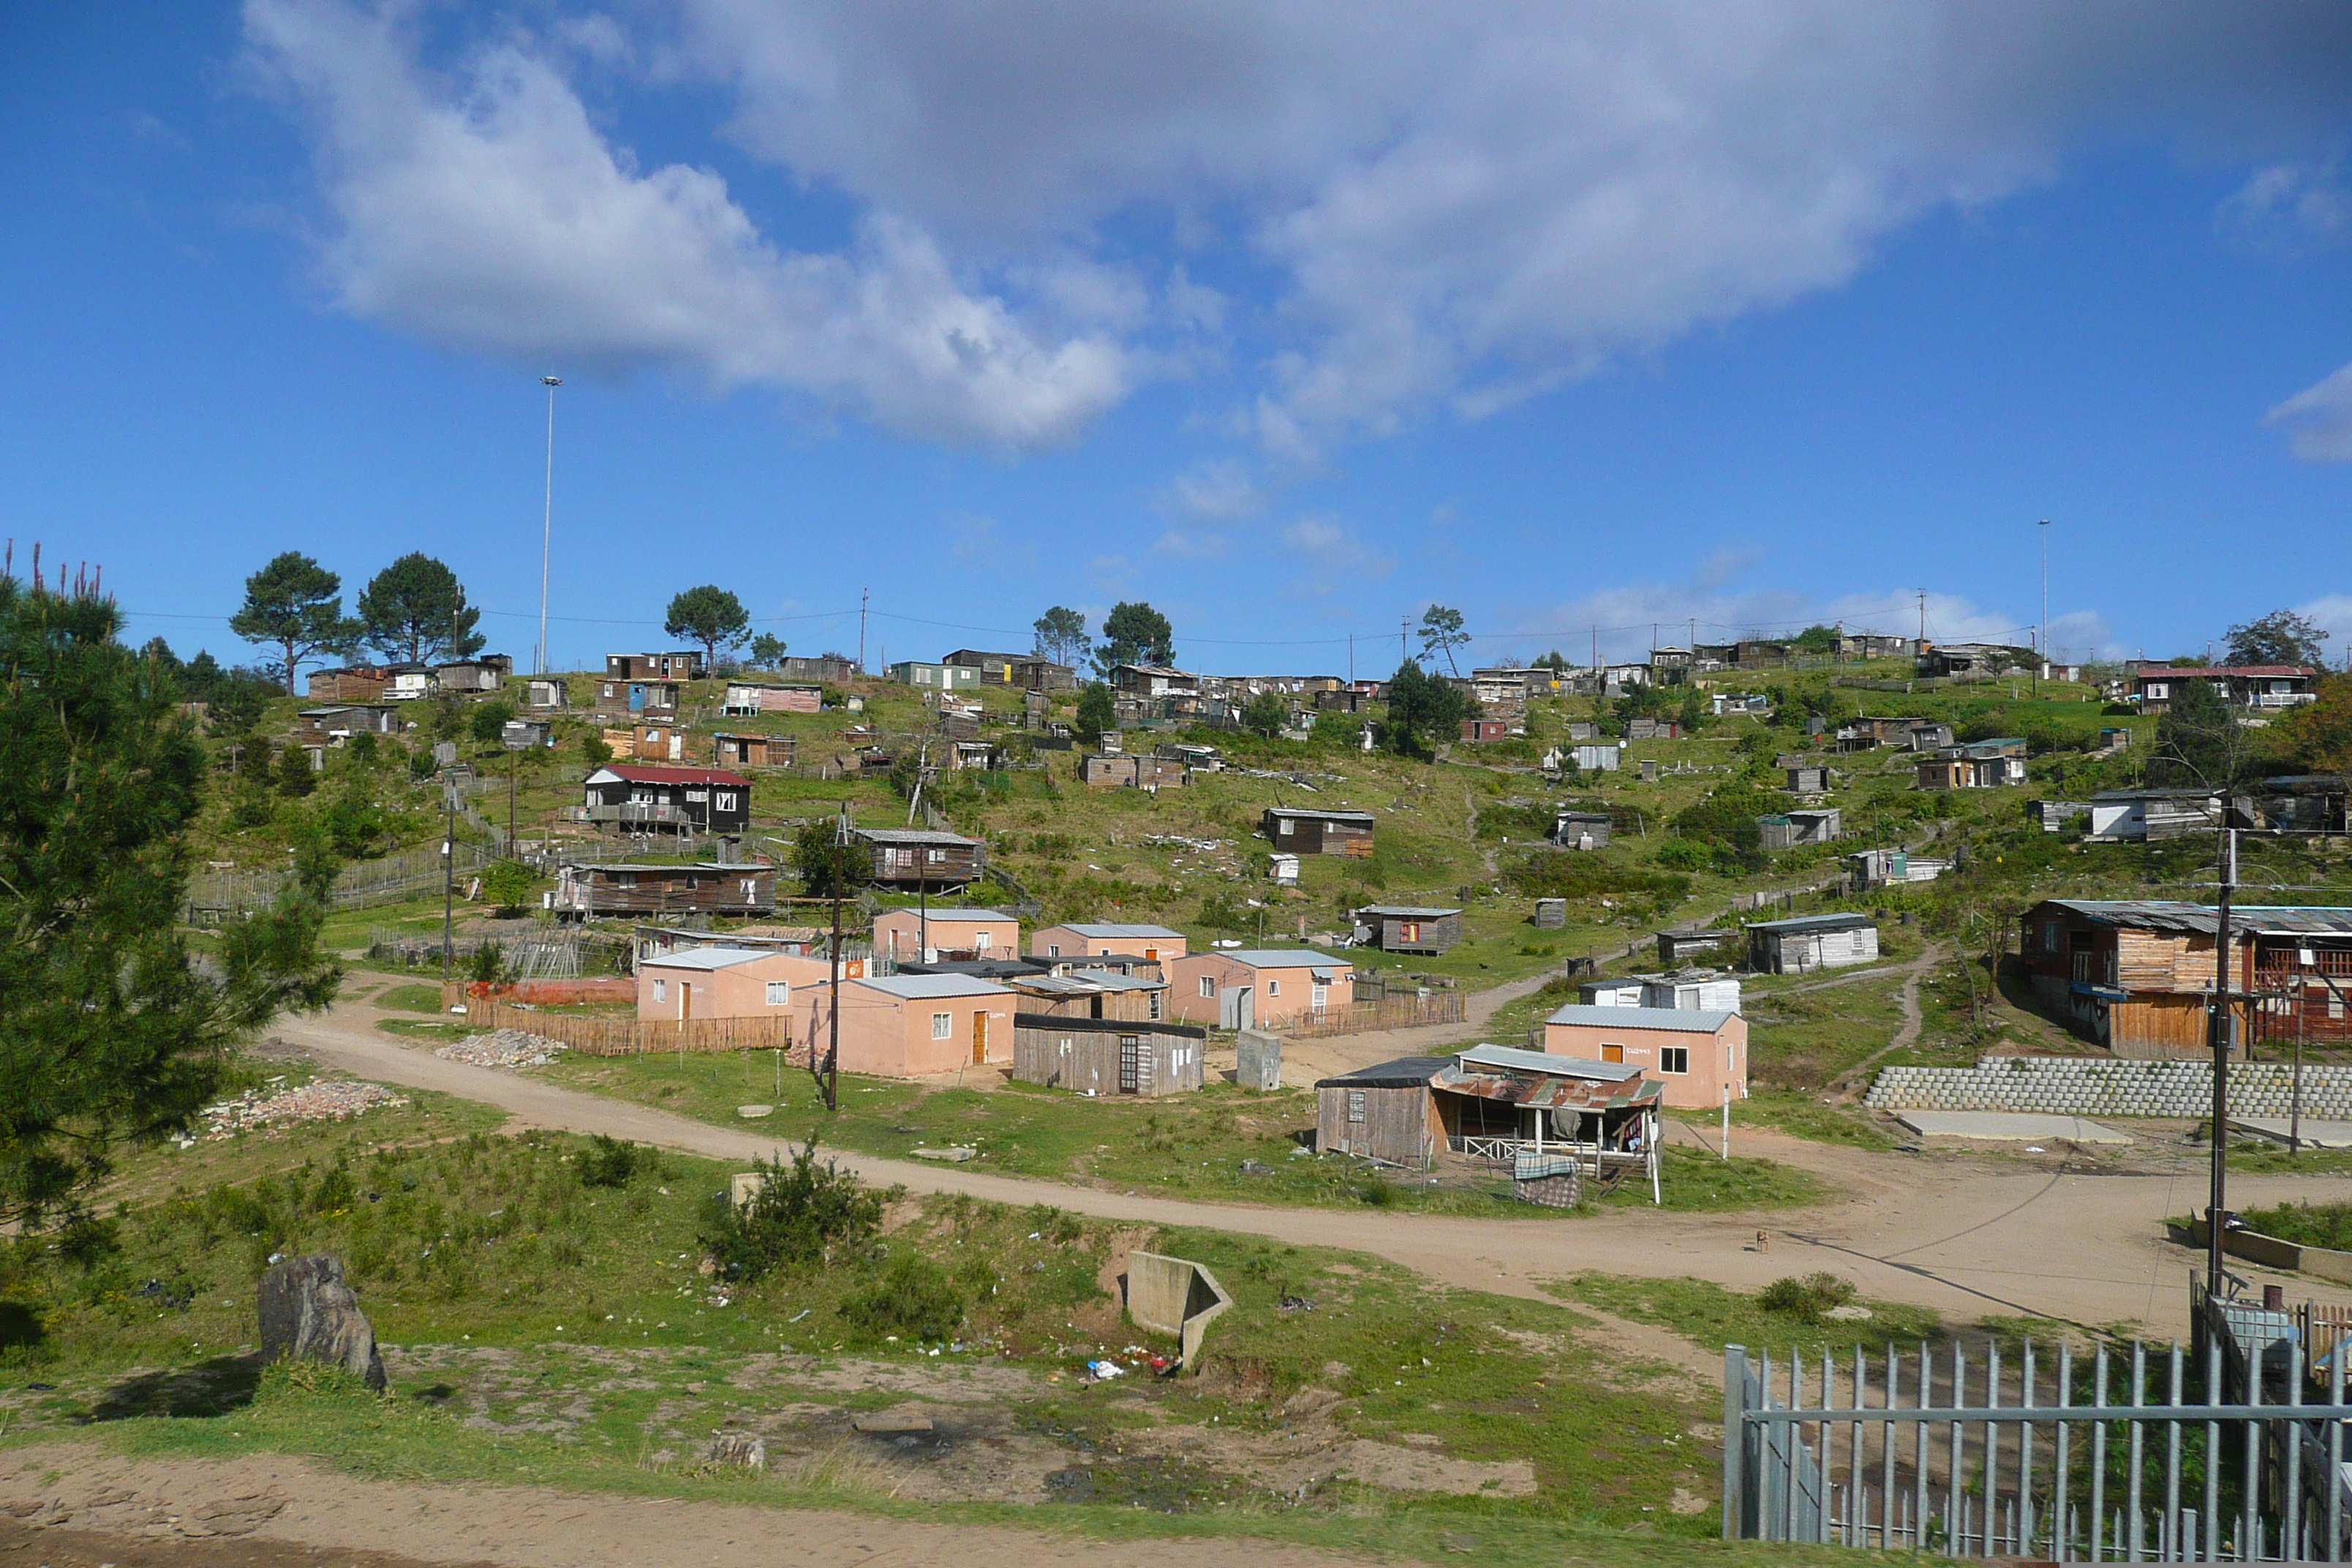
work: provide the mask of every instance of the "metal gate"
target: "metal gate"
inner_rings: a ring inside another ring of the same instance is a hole
[[[2345,1348],[2352,1340],[2335,1340],[2306,1360],[2307,1322],[2283,1310],[2200,1301],[2203,1355],[2174,1344],[2047,1351],[2032,1343],[1930,1348],[1759,1354],[1727,1346],[1723,1513],[1724,1537],[1927,1551],[1953,1556],[2014,1555],[2079,1561],[2344,1561],[2352,1550],[2347,1537]]]

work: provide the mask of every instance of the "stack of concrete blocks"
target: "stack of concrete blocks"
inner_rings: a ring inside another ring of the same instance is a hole
[[[2043,1112],[2085,1117],[2197,1118],[2210,1113],[2212,1083],[2210,1062],[2185,1059],[2130,1059],[1988,1056],[1971,1068],[1894,1066],[1882,1070],[1864,1100],[1872,1109]],[[2295,1076],[2291,1063],[2231,1063],[2228,1077],[2230,1114],[2239,1117],[2283,1117],[2292,1114]],[[2306,1064],[2302,1070],[2302,1115],[2315,1121],[2352,1121],[2352,1067]]]

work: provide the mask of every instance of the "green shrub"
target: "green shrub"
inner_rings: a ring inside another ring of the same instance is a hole
[[[1695,839],[1677,837],[1667,840],[1657,851],[1654,858],[1657,865],[1679,871],[1696,871],[1707,868],[1713,862],[1713,852],[1707,846]]]
[[[1854,1283],[1828,1272],[1817,1272],[1801,1277],[1784,1277],[1767,1285],[1756,1297],[1758,1306],[1766,1312],[1811,1323],[1819,1321],[1832,1309],[1852,1303],[1859,1293]]]
[[[837,1312],[845,1321],[876,1334],[892,1334],[938,1340],[950,1339],[963,1321],[967,1305],[964,1294],[944,1268],[909,1249],[902,1249],[866,1285],[845,1298]]]
[[[593,1134],[589,1150],[582,1156],[578,1167],[581,1183],[587,1187],[624,1188],[639,1171],[650,1166],[652,1152],[630,1142],[602,1134]]]
[[[863,1242],[879,1230],[887,1200],[885,1194],[862,1187],[855,1175],[830,1161],[817,1164],[814,1136],[789,1162],[756,1161],[758,1182],[751,1200],[739,1207],[726,1193],[715,1195],[707,1207],[705,1226],[698,1238],[726,1278],[752,1283],[769,1273],[826,1260],[837,1246]]]

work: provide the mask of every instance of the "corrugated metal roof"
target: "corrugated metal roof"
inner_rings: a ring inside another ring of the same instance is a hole
[[[1460,908],[1372,905],[1359,907],[1357,914],[1374,914],[1387,917],[1435,919],[1457,916],[1464,912]]]
[[[1860,929],[1875,924],[1870,917],[1857,913],[1837,913],[1790,918],[1779,921],[1744,923],[1742,930],[1788,933]]]
[[[1181,940],[1181,933],[1161,925],[1129,923],[1081,923],[1072,922],[1058,928],[1092,939],[1107,940],[1129,937],[1140,937],[1168,940]]]
[[[770,952],[719,947],[693,949],[647,956],[638,962],[645,966],[712,971],[777,955]]]
[[[1358,810],[1307,807],[1271,807],[1268,814],[1277,816],[1306,817],[1372,825],[1376,821],[1373,814]]]
[[[904,908],[883,910],[883,914],[911,914],[932,922],[964,923],[994,922],[1013,922],[1014,917],[996,910],[984,909],[935,909],[929,910],[927,916],[919,910]]]
[[[2218,926],[2218,910],[2212,906],[2173,900],[2052,900],[2045,902],[2073,912],[2097,925],[2160,931],[2179,934],[2213,935]],[[2352,935],[2352,908],[2327,906],[2234,906],[2231,920],[2236,931],[2262,934]]]
[[[968,846],[977,845],[980,841],[950,832],[930,830],[903,829],[875,829],[852,827],[852,837],[872,843],[891,844],[935,845],[948,844]]]
[[[1427,1086],[1437,1074],[1453,1067],[1452,1058],[1442,1057],[1405,1057],[1318,1080],[1315,1088],[1404,1088]]]
[[[1480,1044],[1455,1054],[1457,1062],[1473,1066],[1497,1068],[1512,1071],[1527,1071],[1600,1081],[1615,1082],[1641,1075],[1640,1067],[1490,1044]],[[1641,1010],[1616,1008],[1604,1011],[1621,1014]]]
[[[1653,1079],[1600,1080],[1555,1075],[1522,1076],[1500,1072],[1468,1072],[1450,1068],[1432,1080],[1432,1089],[1540,1110],[1597,1110],[1630,1108],[1662,1100],[1664,1085]]]
[[[1326,966],[1335,969],[1353,970],[1352,963],[1310,948],[1265,950],[1216,950],[1191,955],[1194,959],[1213,957],[1228,960],[1254,968],[1288,968]]]
[[[1567,1005],[1548,1016],[1547,1023],[1633,1029],[1652,1029],[1713,1034],[1738,1014],[1724,1010],[1636,1007]]]
[[[873,988],[902,999],[939,999],[988,995],[1011,995],[1014,993],[1000,984],[961,974],[903,974],[887,977],[872,977],[846,982]]]

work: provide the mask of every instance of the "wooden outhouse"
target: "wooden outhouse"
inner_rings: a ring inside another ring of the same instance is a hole
[[[1561,808],[1556,815],[1554,838],[1562,847],[1579,850],[1590,850],[1608,847],[1611,842],[1612,820],[1608,813]]]
[[[1204,1083],[1205,1029],[1176,1023],[1104,1019],[1024,1011],[1014,1016],[1013,1075],[1015,1079],[1095,1096],[1126,1095],[1154,1097],[1199,1089]]]

